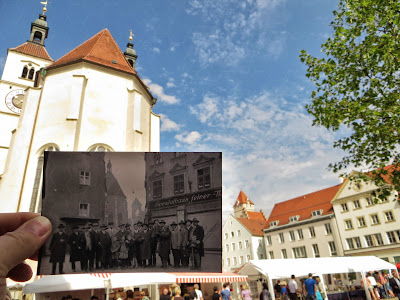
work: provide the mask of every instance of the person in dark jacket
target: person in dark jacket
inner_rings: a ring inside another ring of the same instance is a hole
[[[75,262],[77,261],[81,261],[82,251],[83,251],[82,244],[79,234],[79,229],[78,225],[73,227],[73,232],[69,238],[68,243],[70,247],[70,259],[72,270],[74,273],[76,271],[76,267]]]
[[[65,261],[65,256],[67,247],[68,237],[66,233],[64,231],[65,225],[61,223],[58,227],[58,232],[54,234],[50,243],[49,249],[51,253],[50,257],[50,261],[52,264],[52,275],[54,275],[56,271],[56,266],[58,262],[59,265],[59,272],[60,274],[64,274],[63,269],[63,264]]]
[[[398,297],[400,300],[400,280],[396,271],[397,270],[393,270],[392,273],[393,277],[389,279],[389,283],[392,290],[396,297]]]
[[[162,268],[167,268],[169,255],[170,255],[170,239],[171,233],[165,221],[161,220],[160,223],[161,228],[159,236],[158,251],[162,264]]]
[[[201,267],[201,259],[204,255],[204,245],[203,241],[204,237],[204,231],[203,227],[199,225],[199,222],[195,217],[192,222],[193,226],[191,230],[189,233],[190,238],[189,239],[191,243],[192,247],[192,250],[198,251],[198,253],[194,253],[194,266],[192,266],[196,269],[200,269]]]
[[[141,264],[142,267],[146,267],[151,265],[151,232],[148,228],[148,224],[144,223],[142,227],[142,229],[140,233],[140,257],[142,261]],[[147,263],[148,260],[148,265]]]

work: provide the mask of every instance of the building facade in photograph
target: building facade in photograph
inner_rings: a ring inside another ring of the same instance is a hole
[[[146,221],[155,220],[163,220],[168,224],[174,222],[178,223],[182,221],[197,219],[199,223],[204,229],[204,250],[221,252],[221,238],[222,188],[222,154],[219,152],[215,153],[211,152],[197,153],[166,152],[162,153],[145,153],[146,176],[145,186],[146,190]]]
[[[45,16],[42,15],[32,23],[29,41],[17,47],[9,49],[7,58],[0,83],[0,97],[4,97],[0,104],[0,197],[9,200],[0,202],[0,212],[31,211],[40,211],[43,157],[44,151],[160,151],[160,118],[151,111],[156,101],[134,68],[137,56],[133,48],[133,44],[129,42],[126,51],[123,53],[108,30],[104,29],[60,58],[53,62],[44,46],[44,42],[48,35],[49,27]]]
[[[399,226],[400,214],[400,205],[398,199],[398,193],[394,190],[390,197],[383,201],[379,200],[376,204],[371,192],[378,188],[372,181],[362,182],[353,182],[346,180],[332,201],[333,208],[335,213],[337,225],[340,233],[340,242],[343,246],[345,256],[374,255],[391,263],[395,264],[400,262],[400,230]],[[357,172],[352,172],[352,176],[357,175]]]
[[[267,226],[264,230],[264,237],[266,245],[267,258],[272,259],[321,257],[338,256],[343,256],[343,250],[339,235],[339,231],[336,224],[334,211],[331,202],[341,185],[337,185],[328,188],[278,203],[274,207],[269,217]]]
[[[265,259],[266,257],[264,238],[263,230],[267,224],[267,219],[262,210],[259,212],[254,211],[254,203],[247,197],[243,191],[240,192],[234,205],[234,215],[229,215],[223,227],[222,232],[223,262],[223,270],[229,272],[233,271],[241,267],[248,261],[258,259]]]

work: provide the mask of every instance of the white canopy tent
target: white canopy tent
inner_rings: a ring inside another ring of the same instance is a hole
[[[172,283],[176,282],[177,278],[175,275],[166,273],[100,273],[98,274],[80,274],[58,275],[44,276],[36,281],[25,285],[23,289],[23,293],[41,293],[76,290],[99,289],[105,289],[110,282],[113,288],[122,287],[156,284]]]
[[[255,276],[265,275],[268,279],[269,289],[273,291],[272,279],[283,278],[290,278],[291,274],[298,276],[306,276],[310,273],[320,277],[323,284],[323,274],[349,273],[352,272],[361,272],[363,280],[365,280],[365,273],[372,270],[396,269],[396,266],[374,256],[358,256],[354,257],[334,257],[312,258],[290,259],[252,260],[245,264],[243,268],[238,273],[242,275]],[[271,293],[273,300],[275,300],[273,293]],[[370,293],[366,292],[368,298]]]

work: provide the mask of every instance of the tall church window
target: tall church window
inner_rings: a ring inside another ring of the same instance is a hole
[[[28,79],[32,80],[34,76],[35,72],[34,68],[31,68],[29,72]]]
[[[47,151],[61,151],[55,146],[46,146],[41,152],[38,158],[38,160],[35,177],[34,183],[31,200],[29,212],[40,212],[41,208],[42,194],[42,184],[44,156],[44,152]]]
[[[94,152],[114,152],[114,150],[110,147],[106,145],[102,144],[95,144],[97,145],[91,145],[93,146],[89,147],[89,150],[87,151]]]
[[[42,38],[42,33],[40,31],[36,31],[34,34],[33,41],[36,42],[41,42]]]
[[[24,66],[21,77],[24,78],[26,78],[27,77],[28,69],[26,66]]]
[[[40,71],[36,71],[35,75],[34,86],[34,87],[38,87],[39,85]]]

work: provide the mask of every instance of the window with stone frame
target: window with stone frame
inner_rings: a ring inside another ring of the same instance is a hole
[[[174,194],[183,194],[184,192],[184,174],[181,174],[174,176]]]
[[[89,204],[87,203],[79,203],[79,210],[78,215],[81,217],[89,217]]]
[[[363,217],[359,217],[357,218],[358,224],[358,226],[359,228],[366,227],[366,225],[365,218]]]
[[[279,239],[280,243],[284,243],[285,239],[284,241],[284,233],[279,233]]]
[[[393,231],[388,231],[390,232],[386,232],[389,243],[390,244],[392,244],[397,243],[396,236],[395,237],[395,232]]]
[[[331,241],[327,244],[329,244],[329,248],[330,250],[331,256],[337,256],[337,251],[336,246],[334,241]]]
[[[361,207],[360,201],[359,200],[355,200],[354,199],[353,204],[354,209],[360,209]]]
[[[238,244],[238,248],[241,249],[243,248],[242,243],[242,241],[239,241]]]
[[[318,258],[319,256],[320,258],[320,254],[318,244],[313,244],[312,246],[314,254],[314,257]]]
[[[375,204],[372,198],[373,197],[366,197],[366,202],[367,206],[373,206]]]
[[[162,189],[163,191],[163,185],[162,180],[155,180],[157,181],[153,181],[153,199],[161,199],[163,195]]]
[[[26,78],[28,73],[28,69],[27,66],[24,66],[21,76],[22,78]]]
[[[316,236],[315,230],[313,226],[312,226],[310,227],[309,228],[310,238],[315,238]]]
[[[287,259],[287,253],[286,249],[282,249],[281,251],[282,257],[283,259]]]
[[[386,222],[391,222],[395,221],[394,215],[393,215],[392,211],[388,211],[384,212]]]
[[[269,257],[270,259],[274,259],[274,255],[273,251],[269,251]]]
[[[380,224],[380,222],[378,214],[371,214],[370,216],[372,225],[376,225]]]
[[[332,229],[330,223],[326,223],[327,224],[324,224],[325,228],[325,232],[327,236],[328,235],[332,234]]]
[[[204,167],[206,168],[198,169],[197,171],[197,175],[198,189],[200,190],[207,189],[211,187],[211,168],[209,167]]]
[[[80,172],[80,176],[79,181],[80,185],[85,185],[89,186],[90,184],[90,173],[89,171],[81,170]]]
[[[350,230],[354,228],[353,227],[352,220],[350,219],[346,219],[348,220],[344,220],[345,224],[345,228],[346,230]]]
[[[266,239],[267,237],[267,243],[268,247],[270,245],[272,245],[272,241],[271,236],[267,236]]]
[[[303,247],[298,247],[292,248],[293,252],[294,259],[295,258],[307,258],[306,250],[305,246],[301,246]]]
[[[298,234],[298,238],[299,240],[303,240],[304,238],[302,229],[299,229],[297,230]]]
[[[347,212],[348,210],[348,208],[347,203],[343,203],[342,202],[341,207],[342,212]]]
[[[290,231],[289,232],[290,240],[293,241],[295,241],[295,234],[293,230],[292,230]]]

